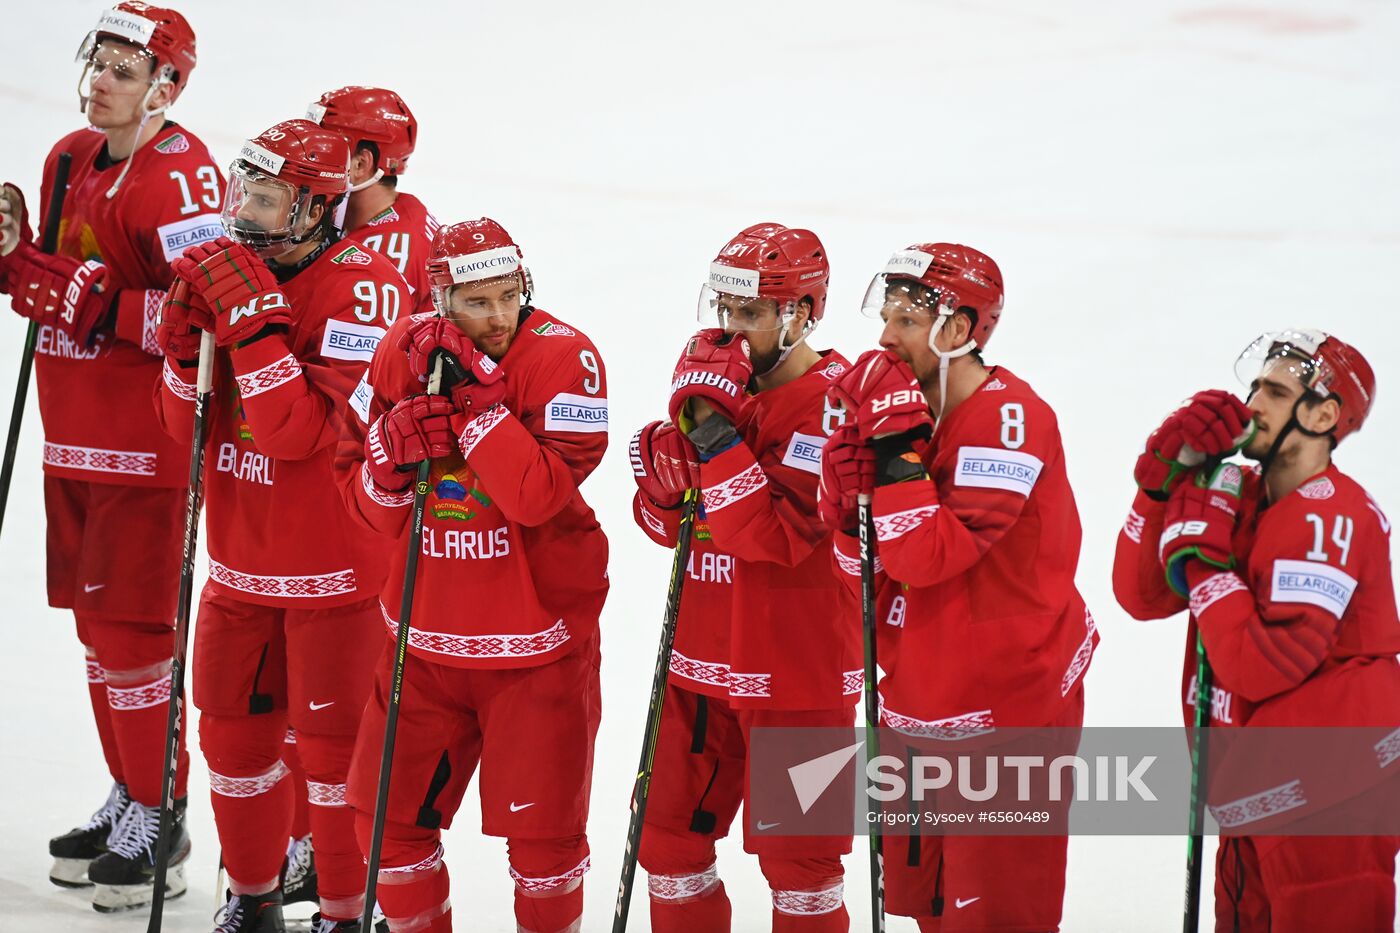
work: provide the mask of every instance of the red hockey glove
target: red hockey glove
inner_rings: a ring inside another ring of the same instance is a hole
[[[877,437],[914,432],[926,436],[932,432],[933,422],[927,400],[910,368],[892,352],[881,350],[870,350],[860,356],[852,368],[835,382],[829,394],[841,401],[850,416],[847,423],[855,425],[860,441],[865,444]]]
[[[32,242],[33,236],[28,220],[27,207],[22,193],[14,184],[6,183],[0,186],[0,257],[9,257],[19,244]]]
[[[371,427],[365,441],[366,463],[376,484],[385,490],[398,491],[407,488],[413,480],[413,472],[422,460],[450,455],[456,451],[456,440],[450,423],[454,410],[451,400],[444,397],[418,394],[402,399],[389,411],[379,417]]]
[[[434,314],[412,315],[409,325],[398,337],[397,348],[408,355],[411,372],[426,384],[432,368],[434,351],[444,350],[455,360],[463,362],[458,372],[458,379],[476,349],[471,340],[449,320]],[[451,374],[444,371],[444,389],[451,389]]]
[[[702,398],[731,423],[735,422],[745,400],[745,389],[753,371],[748,342],[742,335],[728,336],[721,329],[706,329],[698,332],[690,338],[674,371],[668,412],[670,421],[679,425],[681,413],[692,398]]]
[[[83,262],[67,256],[44,254],[28,243],[22,241],[7,261],[7,276],[12,292],[15,311],[41,325],[51,325],[68,335],[80,346],[87,346],[93,332],[108,314],[114,294],[104,294],[101,288],[107,277],[106,266],[94,261]]]
[[[465,423],[504,401],[506,394],[505,372],[488,356],[470,345],[470,356],[454,361],[457,366],[465,368],[466,378],[458,380],[451,390],[450,397],[459,414],[453,420],[458,429],[465,427]]]
[[[1172,413],[1149,438],[1135,466],[1134,477],[1138,485],[1154,498],[1165,500],[1190,470],[1201,465],[1207,458],[1228,456],[1245,445],[1255,430],[1253,414],[1246,405],[1233,395],[1223,390],[1211,390],[1196,394],[1183,406]]]
[[[821,465],[822,469],[818,495],[818,508],[821,519],[831,530],[858,534],[858,494],[873,492],[875,484],[875,454],[870,446],[861,442],[855,424],[847,423],[837,428],[828,438],[822,452]]]
[[[1176,593],[1185,599],[1189,593],[1186,566],[1191,559],[1199,559],[1212,566],[1230,570],[1235,564],[1232,539],[1241,500],[1242,470],[1232,463],[1218,466],[1208,479],[1198,475],[1194,482],[1180,484],[1169,500],[1159,543],[1159,556],[1166,574],[1167,582]]]
[[[156,335],[157,343],[166,355],[178,361],[189,362],[198,359],[202,331],[213,330],[212,314],[201,299],[191,293],[188,283],[177,277],[172,283],[161,309],[160,320]]]
[[[637,485],[644,494],[659,506],[672,509],[679,503],[686,490],[701,487],[698,454],[689,440],[673,425],[668,422],[655,421],[646,425],[633,435],[629,448],[629,456]]]
[[[200,297],[214,314],[214,332],[218,346],[225,347],[245,342],[270,325],[288,325],[291,319],[291,308],[274,275],[264,262],[243,246],[225,236],[191,247],[171,265],[177,277],[189,283],[192,293]]]

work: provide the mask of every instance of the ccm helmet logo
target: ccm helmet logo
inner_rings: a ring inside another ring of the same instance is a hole
[[[66,289],[62,319],[67,323],[72,324],[75,319],[77,304],[81,296],[83,288],[94,272],[101,268],[101,264],[94,261],[87,261],[78,268],[68,283]]]
[[[271,292],[257,297],[245,305],[235,306],[230,313],[229,323],[231,327],[244,318],[251,317],[263,312],[288,307],[285,296],[280,292]]]
[[[896,405],[917,403],[923,399],[922,392],[916,389],[903,389],[891,393],[880,399],[874,400],[871,405],[872,414],[878,414]]]
[[[681,376],[673,382],[672,390],[673,394],[682,387],[698,384],[720,389],[729,396],[737,398],[740,393],[740,387],[733,381],[715,372],[692,371]]]

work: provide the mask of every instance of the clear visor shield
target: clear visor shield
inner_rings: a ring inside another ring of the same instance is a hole
[[[230,238],[248,247],[265,258],[283,252],[305,236],[312,226],[311,211],[312,198],[284,181],[236,161],[230,168],[230,177],[221,217],[222,224]]]
[[[935,323],[940,315],[950,314],[956,306],[956,298],[951,293],[943,292],[906,278],[894,277],[882,272],[872,279],[862,303],[862,314],[870,318],[886,320],[893,315]]]
[[[1318,332],[1297,330],[1266,333],[1255,340],[1242,352],[1236,363],[1235,370],[1238,378],[1252,393],[1258,380],[1265,377],[1279,379],[1291,376],[1304,388],[1326,398],[1330,393],[1334,375],[1327,363],[1318,356],[1318,350],[1327,336]]]
[[[522,283],[522,274],[512,274],[507,276],[464,283],[432,286],[433,303],[439,314],[453,320],[484,320],[499,316],[512,317],[518,315],[524,305],[526,295]]]
[[[106,37],[99,39],[97,31],[89,32],[76,54],[75,61],[82,66],[78,81],[78,91],[82,107],[85,111],[99,87],[107,95],[124,97],[137,94],[146,95],[164,75],[165,68],[156,74],[154,57],[143,47]]]
[[[784,328],[794,310],[794,303],[790,301],[780,302],[776,299],[732,294],[718,291],[708,283],[702,287],[698,300],[697,319],[703,328],[719,328],[731,333],[748,333],[777,331]]]

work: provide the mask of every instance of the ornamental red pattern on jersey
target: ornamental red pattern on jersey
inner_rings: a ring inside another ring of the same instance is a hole
[[[159,310],[173,277],[168,264],[188,247],[222,235],[219,217],[225,182],[206,146],[186,128],[169,123],[131,156],[131,167],[113,199],[106,195],[122,170],[122,163],[99,169],[107,137],[88,127],[59,140],[46,161],[39,198],[29,200],[28,211],[38,221],[45,215],[59,152],[70,152],[73,158],[60,228],[58,253],[78,259],[99,261],[107,267],[107,293],[117,289],[115,322],[104,325],[90,347],[81,347],[51,326],[41,327],[36,345],[35,374],[45,437],[43,465],[48,474],[82,481],[139,486],[183,487],[188,481],[188,450],[163,432],[150,406],[151,387],[159,380],[162,362],[155,335]]]
[[[393,204],[347,235],[391,261],[407,282],[412,296],[403,306],[404,314],[433,311],[432,296],[426,269],[434,237],[440,225],[418,198],[405,192],[398,192]]]
[[[607,446],[606,377],[595,345],[585,336],[536,308],[524,319],[500,365],[506,376],[504,405],[483,412],[462,431],[466,453],[432,462],[409,643],[413,655],[447,666],[466,668],[519,668],[546,664],[596,637],[598,619],[607,591],[607,539],[578,487],[600,462]],[[380,597],[390,631],[396,631],[401,600],[412,498],[378,488],[364,467],[364,442],[370,424],[401,399],[425,389],[394,344],[409,324],[406,317],[391,328],[348,406],[335,468],[345,504],[356,519],[385,537],[391,565]]]
[[[828,408],[824,396],[832,381],[850,364],[835,351],[825,351],[808,371],[790,383],[747,397],[735,426],[743,442],[701,465],[702,496],[707,527],[717,551],[733,557],[733,579],[727,611],[705,619],[697,602],[677,622],[677,639],[684,649],[722,651],[723,638],[701,635],[695,642],[679,640],[686,629],[728,623],[727,691],[735,708],[834,709],[854,704],[863,682],[858,611],[854,597],[839,578],[830,557],[830,534],[818,517],[816,504],[821,449],[843,413]]]
[[[877,488],[872,504],[880,566],[876,576],[880,663],[887,673],[880,685],[883,722],[909,734],[948,739],[966,738],[1007,726],[1036,727],[1056,720],[1089,665],[1100,636],[1074,581],[1082,532],[1054,413],[1029,385],[1002,367],[993,367],[982,386],[943,419],[922,458],[930,478]],[[837,562],[853,592],[859,592],[858,540],[845,534],[837,535]]]
[[[1256,466],[1245,470],[1240,515],[1231,541],[1237,565],[1227,572],[1193,561],[1188,569],[1189,599],[1178,597],[1166,584],[1158,553],[1166,505],[1139,492],[1118,541],[1114,569],[1114,591],[1121,605],[1136,619],[1162,619],[1190,609],[1182,682],[1183,718],[1189,726],[1194,720],[1197,662],[1195,646],[1199,629],[1216,679],[1210,699],[1212,726],[1377,726],[1394,724],[1400,704],[1400,636],[1390,554],[1389,521],[1374,500],[1351,478],[1332,465],[1272,505],[1265,504],[1263,482]]]
[[[346,515],[331,467],[349,396],[360,382],[396,303],[384,300],[386,293],[406,297],[406,283],[388,261],[351,241],[341,239],[281,286],[294,316],[288,335],[269,335],[239,349],[217,354],[205,474],[210,586],[234,599],[262,605],[324,608],[361,601],[379,591],[386,566],[385,545]],[[195,368],[182,369],[166,361],[158,390],[159,414],[167,430],[187,444],[192,424]]]

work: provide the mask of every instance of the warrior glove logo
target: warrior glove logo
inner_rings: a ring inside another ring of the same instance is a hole
[[[714,372],[692,371],[679,376],[673,383],[671,390],[673,394],[683,387],[691,385],[702,385],[719,389],[731,397],[737,398],[740,393],[740,388],[734,381]]]

